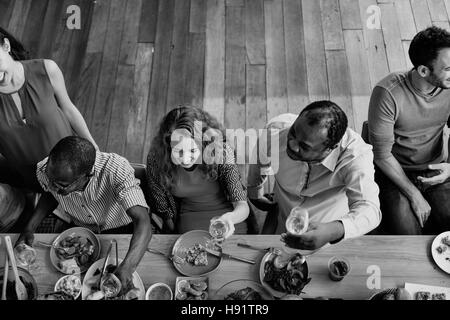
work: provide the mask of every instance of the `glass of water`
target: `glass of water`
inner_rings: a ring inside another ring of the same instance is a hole
[[[291,211],[286,221],[285,226],[288,234],[295,236],[299,236],[306,232],[308,228],[309,224],[309,215],[308,211],[296,205]],[[284,247],[284,251],[291,254],[299,252],[300,250],[288,247],[286,244]]]

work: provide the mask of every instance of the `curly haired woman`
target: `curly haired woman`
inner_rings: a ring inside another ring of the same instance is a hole
[[[246,190],[241,181],[241,177],[231,147],[224,142],[224,130],[215,118],[201,109],[193,107],[179,107],[169,112],[161,122],[158,133],[152,142],[147,161],[148,195],[152,211],[164,218],[164,231],[170,232],[184,233],[191,230],[208,230],[212,218],[218,216],[230,225],[230,230],[225,237],[229,237],[233,232],[245,234],[248,229],[244,222],[249,214]]]

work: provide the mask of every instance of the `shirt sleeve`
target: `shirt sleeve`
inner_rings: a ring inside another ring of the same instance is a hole
[[[225,150],[224,154],[225,158],[224,164],[220,165],[220,176],[221,184],[226,188],[226,192],[229,197],[229,201],[233,202],[242,201],[247,201],[247,194],[246,189],[242,182],[240,173],[235,160],[233,149],[229,145],[225,145]]]
[[[130,208],[136,206],[140,206],[148,209],[149,208],[145,200],[142,190],[139,185],[140,184],[139,180],[135,178],[134,169],[126,159],[120,157],[115,160],[115,164],[116,169],[113,176],[113,181],[114,191],[117,197],[118,202],[122,205],[123,209],[126,211]]]
[[[36,175],[38,181],[42,188],[45,192],[49,192],[50,191],[48,186],[49,182],[48,178],[45,172],[45,169],[48,161],[48,157],[46,158],[37,164]]]
[[[394,141],[394,127],[396,119],[396,104],[394,99],[390,93],[384,88],[378,86],[373,89],[369,105],[368,120],[369,140],[373,147],[374,159],[377,160],[383,160],[393,156],[391,152]]]
[[[373,155],[369,145],[368,151],[359,156],[342,168],[340,174],[346,186],[346,193],[350,210],[349,213],[339,220],[343,223],[345,232],[344,239],[357,237],[365,234],[376,228],[379,224],[381,220],[381,214],[378,195],[380,190],[374,180],[374,176]]]

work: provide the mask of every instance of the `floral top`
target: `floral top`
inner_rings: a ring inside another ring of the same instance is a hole
[[[171,192],[161,184],[159,174],[158,174],[160,161],[151,150],[148,155],[147,162],[148,197],[150,201],[149,204],[152,212],[158,215],[164,219],[171,219],[175,218],[178,211],[175,199]],[[223,164],[218,164],[218,180],[226,195],[228,200],[231,202],[242,201],[247,201],[247,195],[246,188],[241,179],[241,175],[235,162],[235,158],[232,148],[226,145],[225,154]]]

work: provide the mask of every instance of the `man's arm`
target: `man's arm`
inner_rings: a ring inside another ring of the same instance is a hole
[[[32,247],[32,245],[34,238],[34,233],[36,229],[39,225],[43,219],[56,209],[58,205],[58,203],[54,197],[50,193],[46,192],[47,193],[43,193],[39,200],[35,210],[27,224],[16,242],[16,245],[22,242],[24,242]]]
[[[128,251],[123,261],[116,272],[119,274],[119,278],[125,286],[130,286],[132,279],[132,275],[142,258],[151,239],[152,235],[150,219],[148,209],[140,206],[133,206],[126,211],[127,215],[130,216],[133,221],[134,228]]]
[[[396,120],[396,104],[393,98],[386,89],[379,87],[375,87],[371,96],[369,107],[368,124],[370,141],[373,146],[374,162],[380,169],[400,190],[408,199],[412,208],[418,219],[419,223],[423,226],[424,221],[428,218],[431,208],[415,185],[409,180],[400,164],[395,158],[392,153],[392,147],[394,143],[394,127]]]

